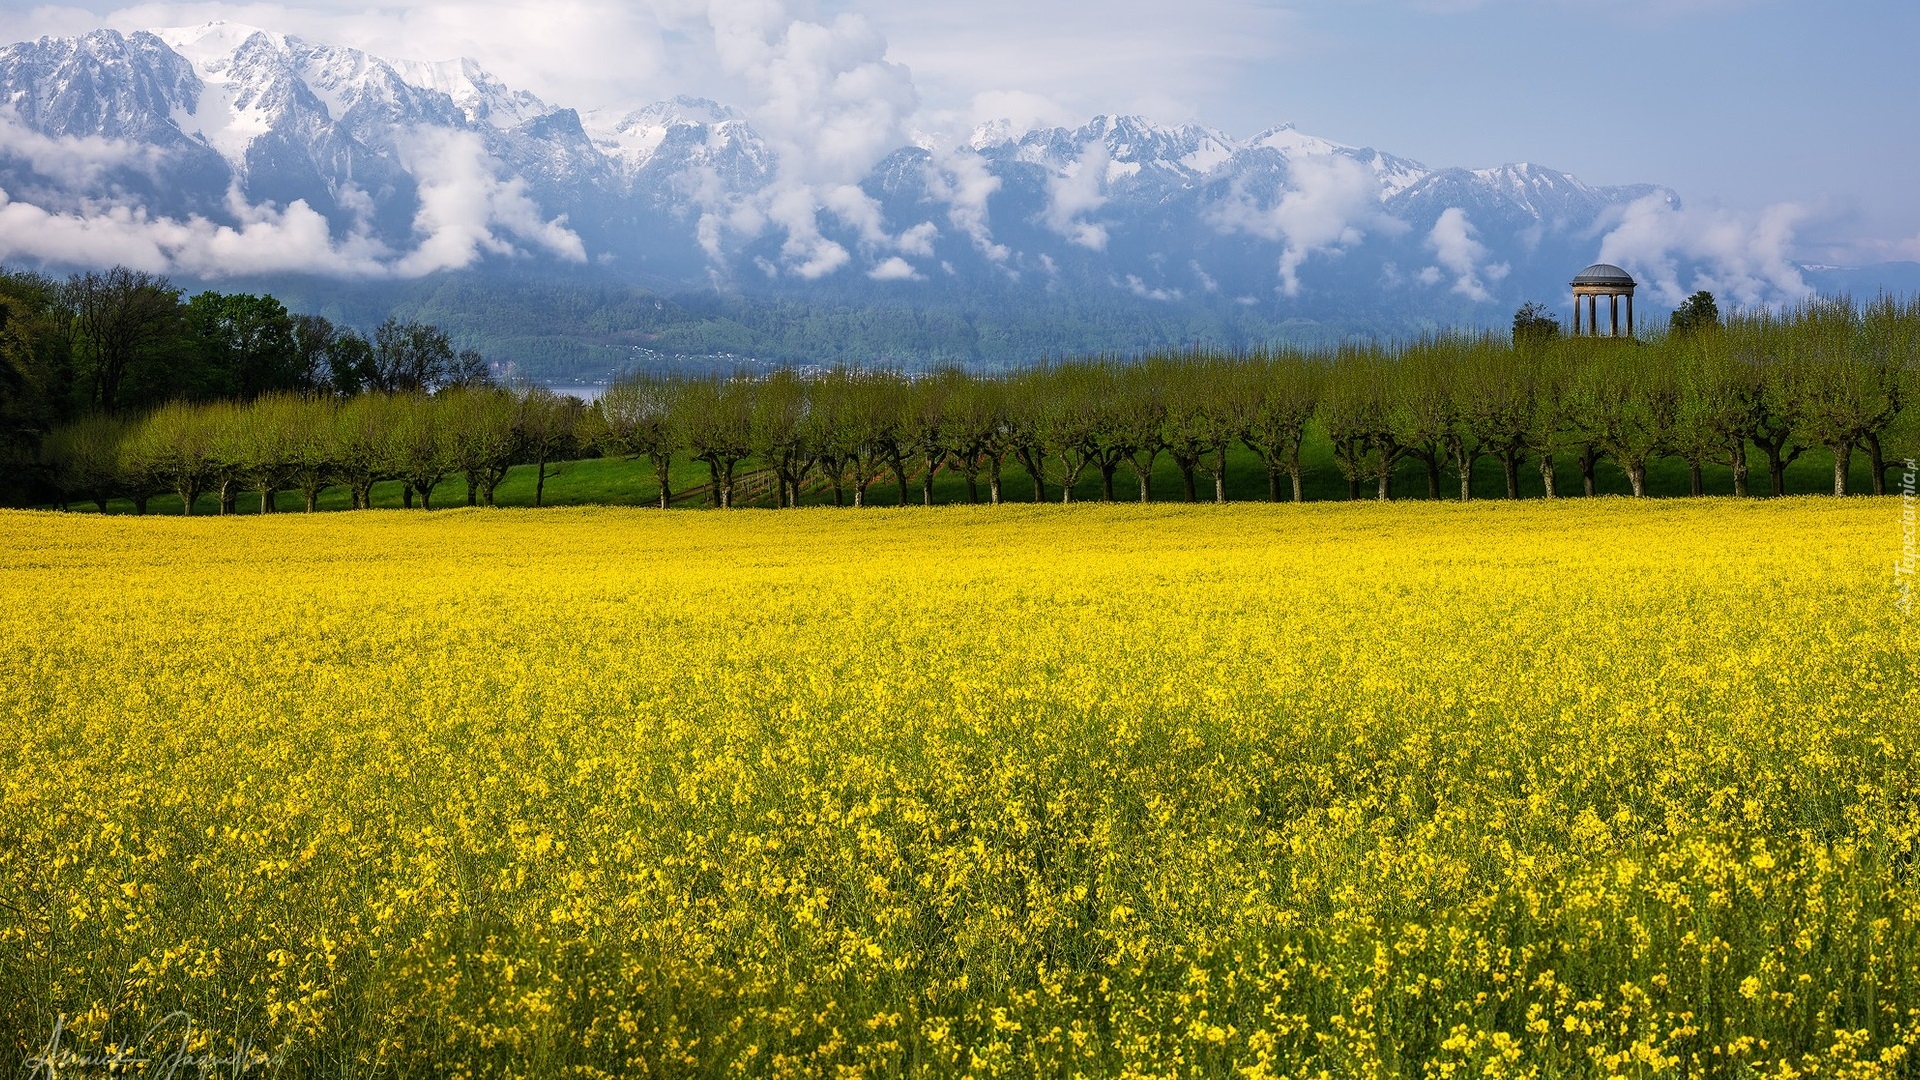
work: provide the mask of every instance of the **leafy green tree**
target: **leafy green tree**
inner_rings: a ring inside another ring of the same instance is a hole
[[[1670,315],[1669,330],[1673,336],[1684,336],[1694,332],[1719,327],[1720,315],[1715,297],[1710,291],[1700,290],[1689,297]]]
[[[1044,433],[1048,423],[1046,412],[1052,405],[1048,397],[1047,374],[1045,368],[1030,368],[1002,379],[1005,390],[1005,434],[1007,448],[1029,476],[1033,486],[1033,502],[1046,502],[1046,467],[1051,449]]]
[[[1176,363],[1162,366],[1168,380],[1165,390],[1161,440],[1182,476],[1184,500],[1197,501],[1196,471],[1206,471],[1214,478],[1216,502],[1226,502],[1225,452],[1240,437],[1230,399],[1233,389],[1228,382],[1230,370],[1226,364],[1191,353]]]
[[[339,403],[331,397],[294,398],[283,407],[282,420],[287,426],[286,436],[287,463],[286,484],[301,493],[304,511],[315,512],[319,494],[337,481],[340,472],[339,447],[337,439]]]
[[[446,333],[435,326],[390,317],[377,328],[372,341],[368,383],[372,389],[397,393],[431,392],[447,382],[456,368],[457,358]]]
[[[117,266],[109,270],[72,275],[63,290],[62,301],[73,313],[76,349],[82,359],[91,387],[88,400],[92,406],[112,414],[124,406],[122,389],[140,364],[154,362],[181,336],[183,325],[180,292],[165,278]]]
[[[1673,442],[1675,453],[1688,464],[1691,495],[1703,495],[1702,468],[1707,461],[1727,464],[1732,471],[1735,496],[1748,495],[1747,439],[1757,420],[1762,387],[1753,369],[1733,358],[1728,335],[1715,327],[1671,336],[1654,347],[1666,356],[1665,362],[1677,375],[1678,393]]]
[[[1136,478],[1140,503],[1151,502],[1151,479],[1158,456],[1165,451],[1166,397],[1162,375],[1165,365],[1157,362],[1127,364],[1119,369],[1116,381],[1116,400],[1105,416],[1111,430],[1107,438],[1123,453],[1121,462]]]
[[[1891,423],[1900,410],[1903,378],[1900,364],[1888,354],[1889,334],[1877,333],[1866,315],[1845,301],[1816,300],[1803,305],[1793,313],[1794,326],[1787,337],[1787,352],[1780,370],[1782,393],[1792,401],[1796,434],[1807,443],[1824,447],[1832,454],[1834,469],[1833,495],[1848,495],[1852,453]]]
[[[409,509],[417,492],[423,510],[430,511],[433,491],[454,468],[454,453],[444,405],[421,392],[393,396],[390,400],[397,406],[388,449],[391,456],[390,471],[403,482],[403,503]]]
[[[791,368],[782,367],[762,379],[754,394],[752,417],[752,445],[755,454],[774,471],[777,489],[776,505],[783,508],[796,508],[804,482],[818,463],[807,421],[810,404],[809,388],[805,379]]]
[[[565,460],[568,453],[576,448],[576,436],[585,403],[571,395],[560,395],[543,387],[531,387],[518,393],[518,408],[515,426],[521,452],[527,463],[536,465],[535,507],[543,505],[544,483],[553,462]],[[727,496],[731,496],[731,466],[729,466]]]
[[[1575,379],[1573,403],[1576,422],[1593,444],[1627,475],[1634,497],[1645,497],[1648,463],[1669,450],[1678,404],[1678,388],[1673,376],[1650,349],[1610,347],[1618,343],[1605,342],[1587,350]]]
[[[231,418],[231,408],[222,404],[194,404],[174,401],[147,415],[137,426],[126,445],[139,470],[150,474],[159,484],[180,496],[183,515],[193,515],[198,498],[214,484],[219,474],[220,439]]]
[[[1913,446],[1907,436],[1914,430],[1912,413],[1916,392],[1920,392],[1920,296],[1902,300],[1884,295],[1867,305],[1862,314],[1863,353],[1885,407],[1864,430],[1861,441],[1869,456],[1873,494],[1887,495],[1886,471],[1901,462],[1887,453],[1889,445],[1897,444],[1898,458],[1912,457]]]
[[[1393,436],[1390,418],[1391,369],[1377,349],[1343,345],[1335,354],[1317,418],[1332,444],[1335,463],[1348,482],[1350,500],[1360,498],[1360,483],[1370,478],[1377,482],[1377,498],[1384,501],[1390,498],[1392,472],[1405,451]]]
[[[1453,376],[1455,426],[1480,453],[1496,460],[1501,465],[1506,498],[1518,499],[1518,472],[1527,448],[1527,429],[1533,417],[1532,387],[1519,354],[1485,337],[1464,343]],[[1462,499],[1468,498],[1472,491],[1466,474],[1462,475]]]
[[[947,436],[948,408],[967,376],[955,368],[944,368],[929,377],[916,380],[905,389],[899,435],[905,448],[918,462],[923,506],[932,506],[935,475],[948,461]]]
[[[173,480],[173,454],[167,440],[150,431],[147,422],[150,417],[137,422],[129,422],[126,435],[119,443],[117,490],[133,503],[136,515],[145,516],[152,497],[168,490]],[[189,502],[184,508],[190,513],[192,506]]]
[[[655,475],[658,507],[666,510],[672,498],[670,473],[672,456],[680,446],[680,432],[675,420],[682,385],[669,377],[646,373],[635,373],[614,381],[604,391],[592,409],[594,442],[605,453],[650,461]],[[797,496],[800,477],[793,480],[793,492]]]
[[[353,330],[341,331],[328,343],[325,356],[328,375],[328,384],[334,394],[344,397],[351,397],[376,386],[377,376],[374,345],[366,338]]]
[[[241,472],[253,490],[259,493],[259,513],[273,512],[276,493],[291,482],[299,464],[298,444],[308,418],[302,399],[288,393],[266,395],[236,410],[234,419],[241,448]]]
[[[24,472],[42,439],[59,423],[75,416],[72,400],[72,316],[62,305],[60,284],[42,275],[0,272],[0,466]]]
[[[1543,349],[1520,359],[1526,384],[1527,411],[1522,425],[1522,443],[1539,465],[1545,498],[1557,498],[1556,455],[1569,446],[1569,431],[1572,427],[1570,373],[1566,350],[1563,346]]]
[[[340,481],[348,487],[352,509],[371,508],[371,489],[379,481],[398,478],[393,443],[400,430],[403,414],[410,408],[407,401],[388,394],[367,392],[346,400],[335,415],[334,445]]]
[[[1047,455],[1058,464],[1057,473],[1061,488],[1061,502],[1071,503],[1078,483],[1088,468],[1097,466],[1103,452],[1101,401],[1104,391],[1100,370],[1090,363],[1070,363],[1037,370],[1030,388],[1036,439]]]
[[[946,405],[942,434],[942,444],[954,469],[963,475],[969,504],[979,503],[979,480],[983,475],[988,479],[990,503],[997,505],[1001,502],[1000,469],[1007,450],[1006,399],[1005,385],[1000,379],[971,378],[957,381]]]
[[[462,475],[467,485],[467,506],[494,505],[495,493],[521,450],[521,438],[516,427],[517,401],[511,392],[492,386],[454,385],[436,395],[448,433],[454,470]]]
[[[326,317],[314,314],[291,314],[289,318],[293,345],[294,365],[299,372],[298,385],[302,390],[322,392],[338,392],[332,382],[330,353],[340,336],[340,330]]]
[[[128,435],[129,425],[124,419],[103,413],[93,413],[50,431],[43,448],[53,481],[64,503],[72,499],[84,499],[93,502],[101,513],[106,513],[108,501],[120,490],[121,445]]]
[[[1452,336],[1426,340],[1401,352],[1392,367],[1387,421],[1395,441],[1404,448],[1405,455],[1425,465],[1428,499],[1438,499],[1442,463],[1454,460],[1465,478],[1471,477],[1472,460],[1480,455],[1479,443],[1468,435],[1459,413],[1463,343]],[[1472,497],[1470,485],[1462,482],[1462,500]],[[1457,463],[1461,453],[1469,456],[1463,467]]]
[[[275,297],[241,293],[225,294],[210,291],[197,294],[187,303],[184,314],[199,354],[201,373],[191,391],[199,398],[236,398],[249,401],[265,393],[306,388],[307,362],[299,347],[294,320]]]
[[[709,376],[686,381],[679,396],[680,442],[687,448],[693,460],[708,464],[713,503],[722,509],[731,508],[737,466],[753,453],[753,386],[750,378]]]
[[[1323,366],[1296,351],[1288,350],[1273,354],[1263,354],[1248,360],[1247,412],[1242,427],[1242,439],[1267,467],[1270,501],[1281,501],[1281,475],[1289,477],[1292,502],[1304,501],[1301,447],[1318,401],[1325,373]]]

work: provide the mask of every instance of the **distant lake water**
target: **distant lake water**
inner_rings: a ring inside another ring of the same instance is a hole
[[[588,403],[592,403],[600,397],[605,389],[605,384],[548,384],[547,388],[559,395],[565,396],[569,395],[577,397]]]

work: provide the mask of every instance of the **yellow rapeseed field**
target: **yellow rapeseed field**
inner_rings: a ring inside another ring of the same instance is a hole
[[[1914,1076],[1920,1065],[1920,634],[1893,606],[1899,508],[1878,499],[1477,504],[663,512],[639,510],[389,512],[189,520],[0,514],[0,1053],[48,1078],[128,1071],[300,1076],[853,1077]]]

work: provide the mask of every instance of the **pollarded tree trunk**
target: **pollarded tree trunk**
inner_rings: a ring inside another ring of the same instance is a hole
[[[147,513],[149,496],[144,494],[133,495],[131,499],[134,505],[136,516],[143,516]]]
[[[1428,499],[1437,501],[1440,497],[1440,486],[1441,472],[1439,455],[1435,453],[1427,456],[1424,460],[1427,477]]]
[[[1392,467],[1384,464],[1378,478],[1377,495],[1377,501],[1390,501],[1392,494]]]
[[[896,459],[890,462],[890,466],[895,475],[899,494],[898,506],[905,507],[909,502],[909,485],[904,463],[900,460]]]
[[[1553,454],[1545,453],[1540,456],[1539,464],[1544,490],[1544,498],[1553,499],[1557,496],[1555,481]]]
[[[1646,464],[1642,462],[1635,462],[1628,465],[1627,472],[1634,498],[1640,498],[1645,496],[1646,475]]]
[[[220,514],[224,515],[236,513],[236,507],[238,486],[236,481],[230,480],[223,480],[219,489]]]
[[[1733,476],[1734,496],[1743,498],[1749,495],[1749,471],[1744,440],[1736,438],[1729,452],[1728,462]]]
[[[1511,500],[1519,499],[1518,484],[1518,471],[1520,462],[1519,455],[1514,453],[1502,453],[1500,457],[1503,469],[1506,491],[1506,497]]]
[[[1101,463],[1100,469],[1102,484],[1102,494],[1104,502],[1115,502],[1115,495],[1114,476],[1118,463],[1110,462]]]
[[[1579,463],[1582,479],[1584,496],[1593,498],[1597,492],[1595,469],[1599,455],[1598,449],[1590,444],[1583,448],[1579,457]]]
[[[658,504],[660,509],[664,510],[670,507],[671,495],[670,458],[665,456],[654,456],[653,461],[659,493]]]
[[[1704,495],[1704,489],[1701,463],[1697,460],[1688,461],[1690,496],[1699,497]]]
[[[1846,441],[1832,447],[1834,458],[1834,496],[1844,496],[1849,494],[1848,486],[1851,458],[1853,447],[1852,441]]]
[[[1872,493],[1877,496],[1883,496],[1887,493],[1885,479],[1886,465],[1880,440],[1877,433],[1869,433],[1864,440],[1870,460]]]
[[[409,482],[403,482],[403,506],[407,509],[412,509],[414,504],[415,492],[413,485]]]
[[[188,486],[178,489],[177,494],[181,497],[183,505],[183,516],[191,516],[194,511],[194,504],[200,492],[197,486]]]
[[[1277,466],[1269,465],[1267,471],[1269,483],[1269,501],[1277,503],[1282,501],[1280,480],[1281,472]]]
[[[1297,504],[1304,501],[1302,474],[1296,466],[1290,473],[1292,493],[1292,501]]]
[[[1348,477],[1349,501],[1356,501],[1360,499],[1360,480],[1356,477]]]
[[[469,475],[466,479],[467,483],[467,499],[466,506],[471,507],[479,506],[479,485],[476,476]]]

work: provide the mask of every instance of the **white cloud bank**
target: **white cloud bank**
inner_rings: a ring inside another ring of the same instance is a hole
[[[1813,293],[1791,255],[1798,226],[1810,216],[1807,208],[1791,203],[1776,204],[1752,216],[1723,211],[1683,209],[1654,194],[1627,205],[1618,223],[1604,236],[1598,258],[1627,268],[1658,300],[1675,305],[1702,288],[1747,307],[1803,299]]]
[[[1085,216],[1099,210],[1105,203],[1104,185],[1111,156],[1104,142],[1092,141],[1087,144],[1076,159],[1061,170],[1047,176],[1048,202],[1043,218],[1046,227],[1079,246],[1102,252],[1109,240],[1105,226],[1084,220]]]
[[[863,16],[842,13],[827,23],[798,18],[779,0],[713,0],[706,12],[720,67],[743,82],[755,99],[749,109],[756,128],[773,150],[779,166],[774,184],[744,205],[708,205],[701,229],[710,254],[718,254],[721,227],[754,237],[769,223],[785,231],[781,257],[786,270],[808,281],[829,275],[852,262],[853,254],[821,231],[821,214],[829,214],[855,233],[863,252],[931,254],[931,223],[919,224],[896,237],[886,231],[880,206],[858,186],[883,157],[911,140],[906,121],[919,109],[919,97],[908,69],[887,59],[887,42]],[[902,259],[888,254],[873,266],[871,274],[884,281],[899,278]]]
[[[110,171],[124,167],[150,171],[165,157],[161,150],[98,137],[51,138],[25,127],[10,113],[0,113],[0,155],[23,161],[62,188],[63,206],[42,206],[0,189],[0,259],[26,259],[68,265],[122,264],[155,273],[177,272],[208,279],[278,272],[297,272],[341,277],[408,278],[469,266],[486,254],[515,256],[531,247],[571,262],[585,262],[584,244],[562,217],[547,219],[527,194],[524,180],[504,177],[474,133],[418,128],[402,140],[403,155],[420,184],[420,206],[413,225],[419,242],[411,251],[397,252],[370,235],[363,216],[371,200],[354,188],[342,191],[339,201],[361,212],[362,219],[343,236],[336,235],[329,220],[302,199],[283,207],[249,204],[236,187],[227,193],[228,223],[196,215],[184,219],[156,216],[117,191],[102,189]]]
[[[1435,284],[1443,278],[1442,268],[1452,275],[1452,291],[1477,302],[1489,302],[1494,298],[1485,283],[1503,280],[1511,271],[1508,263],[1489,264],[1489,251],[1478,239],[1478,233],[1462,207],[1450,207],[1442,213],[1428,236],[1427,245],[1435,254],[1439,266],[1427,268],[1433,273],[1430,279],[1423,271],[1423,279]]]
[[[1239,186],[1211,212],[1213,225],[1225,234],[1241,232],[1285,245],[1278,265],[1281,294],[1295,297],[1300,291],[1299,269],[1314,254],[1338,254],[1362,242],[1370,231],[1394,236],[1405,233],[1410,226],[1384,211],[1379,180],[1371,170],[1348,157],[1330,156],[1301,157],[1292,161],[1287,188],[1273,205],[1262,207]]]
[[[419,246],[391,266],[396,276],[411,277],[469,266],[484,253],[512,256],[522,252],[509,238],[517,239],[570,262],[585,262],[586,252],[580,237],[566,226],[565,216],[547,220],[527,193],[524,179],[501,177],[476,133],[429,128],[416,130],[402,144],[404,161],[419,183],[420,204],[413,227],[421,239]]]

